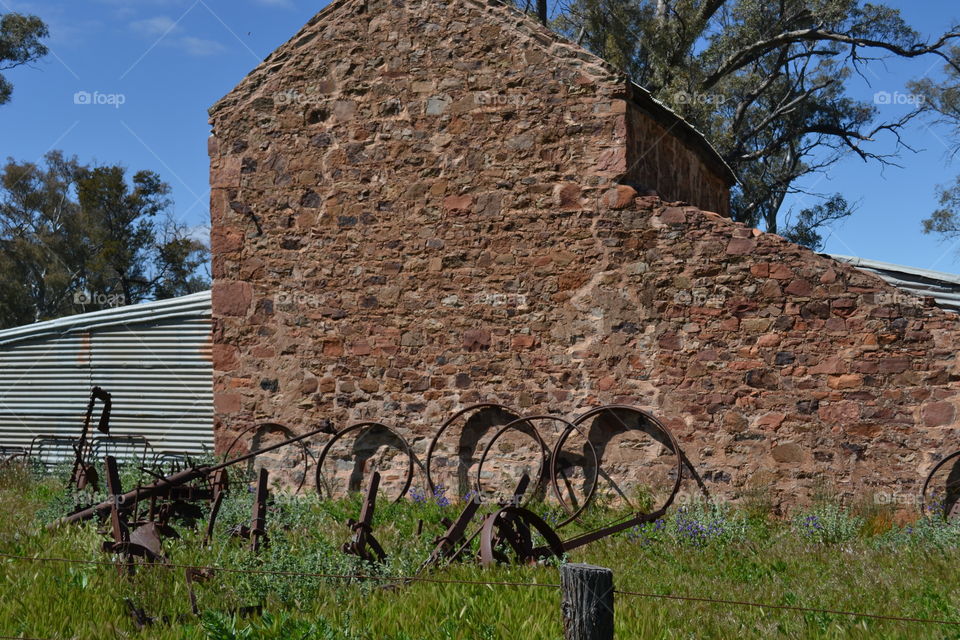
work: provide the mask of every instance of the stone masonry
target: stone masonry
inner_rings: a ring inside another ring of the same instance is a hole
[[[914,491],[938,454],[957,447],[960,370],[955,354],[960,318],[901,293],[878,278],[725,218],[729,176],[707,145],[600,61],[498,2],[345,1],[333,3],[212,109],[211,188],[216,436],[220,447],[253,422],[280,422],[299,433],[327,419],[339,428],[360,420],[379,420],[399,429],[422,454],[426,440],[449,414],[476,401],[500,402],[524,412],[573,416],[595,405],[616,402],[645,407],[668,422],[712,494],[732,498],[762,487],[783,505],[805,500],[824,481],[846,493]],[[622,484],[631,484],[630,467],[620,470]]]

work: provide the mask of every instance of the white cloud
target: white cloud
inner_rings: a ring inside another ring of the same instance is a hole
[[[68,15],[65,6],[32,2],[25,2],[14,0],[0,0],[0,14],[11,12],[21,13],[27,15],[37,15],[45,22],[50,32],[50,38],[44,42],[56,54],[59,47],[75,46],[83,43],[104,26],[102,22],[97,19],[88,19],[78,20]]]
[[[190,36],[185,36],[176,40],[176,44],[186,53],[193,56],[207,56],[219,54],[226,50],[226,47],[218,41]]]
[[[210,225],[205,225],[201,224],[187,228],[185,235],[192,240],[196,241],[209,248],[210,246]]]
[[[177,27],[176,21],[166,16],[157,16],[152,18],[135,21],[130,25],[134,30],[147,35],[159,37],[174,31]]]

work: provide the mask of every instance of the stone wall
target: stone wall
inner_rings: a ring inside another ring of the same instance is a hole
[[[652,100],[639,89],[634,89],[627,103],[627,172],[622,182],[635,186],[641,192],[654,191],[665,200],[682,201],[694,204],[703,209],[729,216],[730,191],[723,176],[729,171],[716,160],[695,151],[695,140],[698,135],[690,126],[678,121],[669,122],[652,114]]]
[[[280,422],[299,433],[328,419],[337,427],[372,418],[398,428],[421,455],[435,428],[457,409],[479,401],[499,402],[521,411],[572,416],[596,404],[618,402],[650,408],[673,428],[698,474],[714,494],[735,498],[753,486],[768,488],[781,503],[804,500],[822,478],[846,492],[910,490],[932,463],[933,454],[957,445],[955,344],[958,318],[904,297],[879,279],[693,207],[664,204],[615,181],[628,177],[627,98],[621,78],[593,58],[498,4],[391,3],[388,15],[377,2],[336,2],[212,109],[211,186],[216,437],[221,446],[253,422]],[[636,484],[641,453],[627,446],[610,448],[618,484]],[[701,175],[687,162],[675,183]],[[661,173],[679,160],[664,154]]]
[[[959,318],[904,295],[877,278],[787,242],[690,207],[666,206],[654,197],[632,199],[627,187],[610,189],[597,210],[516,210],[494,224],[476,217],[430,228],[431,246],[415,228],[381,228],[379,234],[331,229],[330,255],[364,256],[363,261],[325,261],[331,297],[278,301],[272,287],[224,282],[215,284],[217,403],[220,438],[253,421],[273,418],[301,430],[325,417],[340,425],[371,417],[395,425],[423,451],[431,433],[453,410],[480,401],[499,402],[532,413],[555,412],[569,417],[600,403],[628,403],[651,409],[671,427],[712,494],[736,498],[752,487],[767,487],[780,503],[804,502],[823,480],[845,493],[898,492],[908,496],[940,453],[959,445],[956,392],[960,378],[955,353]],[[394,237],[406,238],[402,255],[396,252]]]

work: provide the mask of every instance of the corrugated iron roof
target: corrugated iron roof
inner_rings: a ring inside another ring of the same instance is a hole
[[[940,308],[954,312],[960,312],[960,275],[950,273],[917,268],[850,256],[826,254],[835,259],[876,275],[902,291],[918,298],[932,297]]]
[[[47,335],[58,335],[69,332],[82,331],[138,321],[200,315],[206,317],[211,317],[211,291],[207,290],[202,292],[175,298],[113,308],[69,316],[8,329],[0,330],[0,345]]]

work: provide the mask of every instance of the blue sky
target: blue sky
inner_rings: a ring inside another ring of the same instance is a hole
[[[207,108],[237,84],[260,60],[289,38],[327,2],[317,0],[0,0],[0,12],[15,11],[37,14],[51,26],[50,55],[32,67],[5,72],[14,85],[13,101],[0,107],[0,157],[36,161],[49,149],[59,149],[89,161],[157,171],[174,188],[175,214],[192,227],[208,225]],[[920,221],[936,207],[934,186],[951,182],[960,171],[960,159],[950,162],[947,132],[916,121],[908,130],[907,139],[919,152],[905,152],[899,161],[903,168],[865,164],[854,156],[847,157],[825,174],[803,182],[809,191],[830,194],[838,191],[859,205],[858,214],[829,231],[826,251],[943,271],[960,272],[960,246],[921,233]],[[851,85],[852,96],[872,102],[876,92],[904,93],[907,80],[925,75],[940,78],[942,64],[931,58],[871,63]],[[960,20],[960,5],[954,0],[888,0],[919,32],[932,37]],[[786,205],[798,209],[815,204],[815,199],[796,195]],[[907,105],[881,105],[882,113],[895,117]],[[891,140],[878,140],[877,151],[893,150]]]

